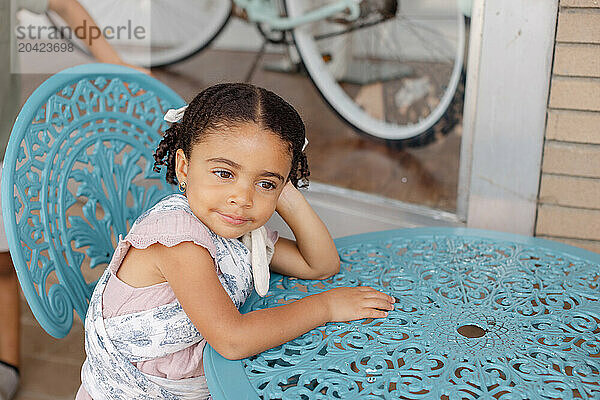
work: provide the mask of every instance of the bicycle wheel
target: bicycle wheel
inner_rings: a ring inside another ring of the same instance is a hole
[[[115,0],[79,0],[102,30],[108,29],[109,42],[125,62],[135,65],[147,67],[159,67],[175,63],[190,57],[205,48],[221,31],[228,21],[232,7],[231,1],[217,0],[131,0],[127,1]],[[49,20],[60,29],[66,25],[56,13],[48,13]],[[73,35],[68,40],[72,41],[76,47],[88,54],[87,47]],[[136,27],[142,27],[144,39],[140,39],[142,30],[138,30],[138,37],[134,36]]]
[[[338,115],[358,131],[387,141],[396,146],[417,146],[430,142],[438,132],[447,133],[458,120],[451,112],[462,109],[462,71],[465,43],[465,21],[455,2],[446,0],[408,1],[362,1],[360,19],[351,23],[338,18],[329,18],[295,28],[293,34],[298,52],[310,77],[324,99]],[[303,1],[285,0],[288,17],[297,17],[312,9],[334,1]]]

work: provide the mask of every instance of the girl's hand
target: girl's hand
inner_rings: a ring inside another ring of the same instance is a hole
[[[366,318],[380,318],[388,316],[388,312],[383,310],[393,310],[395,299],[392,297],[370,287],[363,286],[359,287],[343,287],[332,289],[320,294],[325,297],[325,303],[327,307],[330,322],[342,322]]]
[[[280,195],[277,203],[276,210],[279,213],[284,212],[288,210],[292,210],[295,203],[304,198],[297,188],[294,187],[290,180],[285,185]]]

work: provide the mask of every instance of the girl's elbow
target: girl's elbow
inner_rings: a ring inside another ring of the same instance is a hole
[[[255,354],[253,341],[246,335],[240,334],[240,332],[246,332],[247,329],[239,327],[230,331],[231,332],[237,332],[238,334],[221,335],[214,343],[210,343],[211,345],[220,355],[229,360],[238,360],[243,359]]]
[[[231,360],[236,360],[245,358],[244,344],[246,344],[241,334],[236,335],[237,332],[243,332],[244,330],[237,328],[240,326],[236,324],[232,326],[227,326],[223,328],[222,333],[215,335],[210,335],[209,339],[207,339],[208,344],[218,353],[225,358]]]
[[[336,252],[336,256],[334,261],[331,266],[331,273],[329,277],[335,275],[340,272],[341,264],[339,256],[338,256]]]
[[[239,360],[247,357],[246,352],[239,346],[233,343],[222,343],[217,345],[213,346],[214,350],[218,353],[225,358],[229,360]]]
[[[235,361],[236,360],[240,360],[244,358],[245,358],[241,353],[236,351],[233,349],[228,349],[224,351],[217,351],[220,355],[229,360]]]
[[[340,261],[339,257],[336,257],[335,261],[331,263],[327,269],[317,277],[315,278],[320,280],[327,279],[339,273],[340,269]]]

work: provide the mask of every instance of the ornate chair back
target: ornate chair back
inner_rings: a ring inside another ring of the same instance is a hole
[[[15,122],[5,156],[2,178],[2,212],[11,255],[24,294],[37,320],[48,333],[57,338],[64,337],[71,329],[75,311],[83,321],[97,279],[111,260],[119,235],[125,235],[138,216],[165,196],[176,190],[164,180],[164,168],[159,174],[153,171],[155,149],[167,125],[162,116],[168,109],[185,105],[183,99],[166,86],[155,79],[130,68],[107,64],[88,64],[64,70],[45,81],[28,99]]]

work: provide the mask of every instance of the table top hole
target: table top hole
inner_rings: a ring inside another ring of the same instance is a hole
[[[463,325],[457,328],[458,333],[462,335],[463,336],[470,338],[478,338],[484,336],[486,332],[484,329],[476,325],[470,324],[466,324],[468,325]]]

